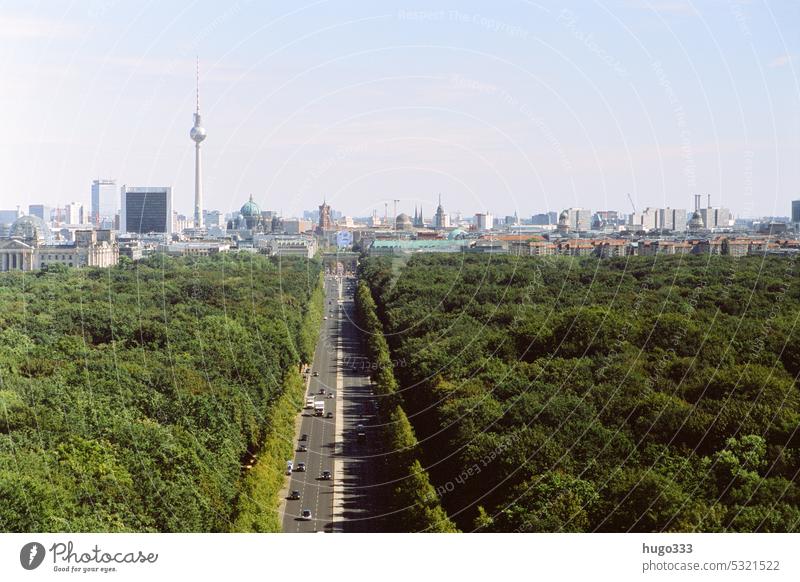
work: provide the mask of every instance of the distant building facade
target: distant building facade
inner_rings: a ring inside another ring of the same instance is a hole
[[[42,204],[31,204],[28,211],[29,215],[35,216],[37,217],[46,223],[50,221],[51,209],[50,207]]]
[[[171,187],[135,187],[121,186],[121,211],[120,232],[145,234],[150,233],[159,233],[171,235],[173,231],[172,193]]]
[[[434,217],[434,228],[439,229],[444,229],[450,227],[450,223],[449,216],[446,214],[441,202],[441,194],[439,197],[439,201]]]
[[[534,214],[531,218],[531,225],[556,225],[558,220],[558,213],[554,212],[546,212],[548,213]]]
[[[492,230],[494,227],[494,216],[490,213],[475,213],[475,222],[477,230],[482,231]]]
[[[325,231],[333,228],[333,224],[331,216],[331,207],[324,201],[322,205],[319,206],[319,214],[318,231],[321,235]]]
[[[117,192],[116,181],[112,179],[97,179],[92,181],[91,192],[91,209],[90,220],[92,224],[99,228],[112,228],[116,217],[119,211],[119,196]]]
[[[114,233],[110,230],[76,230],[73,242],[68,244],[52,244],[49,230],[42,220],[33,216],[25,216],[17,220],[12,227],[9,238],[0,240],[0,271],[32,271],[49,268],[54,265],[63,265],[67,267],[108,267],[118,264],[119,252]]]

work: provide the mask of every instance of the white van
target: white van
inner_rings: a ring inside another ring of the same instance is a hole
[[[308,409],[314,408],[314,398],[313,396],[311,397],[307,397],[306,400],[305,404],[305,408]]]

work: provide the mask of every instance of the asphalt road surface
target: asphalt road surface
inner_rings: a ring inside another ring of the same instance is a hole
[[[286,500],[283,518],[283,532],[320,532],[377,531],[380,490],[376,483],[377,477],[372,460],[374,443],[370,429],[374,432],[375,401],[372,395],[368,366],[362,354],[359,332],[352,320],[354,316],[353,296],[356,283],[354,278],[325,278],[325,317],[307,384],[307,395],[325,402],[325,413],[332,412],[333,418],[314,416],[314,409],[304,409],[295,445],[294,470],[289,478],[288,492],[299,491],[300,500]],[[300,520],[301,511],[311,510],[312,520]],[[330,471],[333,479],[321,480],[322,471]],[[306,472],[296,471],[298,463],[305,463]],[[364,439],[358,437],[358,424],[363,426]],[[308,448],[307,452],[298,452],[302,443]],[[308,435],[306,441],[298,440],[302,434]],[[331,392],[336,397],[327,398]]]

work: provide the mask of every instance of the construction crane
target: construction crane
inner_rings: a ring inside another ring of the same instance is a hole
[[[636,209],[634,202],[630,194],[631,193],[627,193],[627,196],[630,202],[633,209],[633,213],[635,214],[637,212]]]

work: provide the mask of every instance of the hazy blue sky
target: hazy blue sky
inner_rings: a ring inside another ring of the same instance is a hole
[[[692,193],[712,194],[712,203],[730,206],[736,215],[788,214],[790,200],[800,195],[800,2],[629,0],[563,2],[377,2],[214,2],[50,1],[42,2],[0,2],[0,113],[0,208],[80,200],[88,204],[92,178],[115,177],[120,185],[173,185],[176,209],[191,215],[193,192],[193,149],[188,134],[193,119],[195,53],[201,59],[201,107],[209,137],[203,144],[206,207],[229,211],[239,207],[251,193],[263,209],[281,209],[287,216],[317,205],[325,195],[333,207],[351,215],[383,214],[384,201],[400,198],[399,208],[410,213],[420,203],[429,217],[441,192],[447,211],[530,214],[574,205],[629,211],[628,191],[639,206],[690,207]]]

